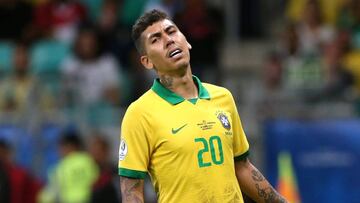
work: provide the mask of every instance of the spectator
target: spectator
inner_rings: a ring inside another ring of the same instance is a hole
[[[332,43],[327,46],[325,50],[323,63],[325,74],[325,84],[321,94],[318,94],[317,97],[324,99],[331,97],[335,98],[339,98],[345,95],[346,91],[353,83],[353,78],[349,71],[346,70],[342,61],[345,53],[344,46],[345,41],[342,38],[341,32],[337,37]]]
[[[83,151],[83,145],[80,136],[74,131],[64,132],[64,136],[60,139],[59,148],[61,159],[50,174],[48,183],[39,196],[39,202],[47,203],[52,202],[76,203],[89,202],[91,195],[91,188],[98,176],[98,168],[93,160],[87,153]]]
[[[91,155],[97,164],[100,170],[100,174],[93,187],[93,190],[91,194],[91,201],[89,202],[96,203],[104,202],[109,203],[115,203],[119,202],[118,191],[113,182],[115,176],[117,179],[117,170],[116,172],[117,167],[111,163],[110,148],[108,141],[101,135],[96,135],[91,138],[89,147],[89,151]]]
[[[11,75],[10,75],[2,81],[0,83],[0,108],[3,112],[7,112],[14,113],[20,115],[27,115],[27,113],[31,113],[30,111],[34,110],[45,109],[50,109],[54,104],[51,97],[42,86],[40,81],[36,77],[30,73],[29,60],[29,53],[27,45],[23,43],[18,43],[15,48],[14,52],[13,63],[14,68]]]
[[[334,31],[332,27],[326,26],[323,23],[320,7],[318,0],[308,0],[303,11],[303,17],[298,26],[297,30],[299,38],[300,49],[303,55],[318,55],[322,54],[323,48],[327,44],[334,39]]]
[[[87,16],[85,7],[81,3],[76,0],[50,0],[40,5],[39,4],[35,12],[35,24],[40,30],[43,36],[52,36],[61,41],[71,44],[76,35],[77,27],[82,21],[86,20],[86,16]]]
[[[18,166],[13,162],[12,155],[12,150],[10,145],[4,140],[0,140],[0,164],[3,168],[9,183],[6,188],[1,188],[3,189],[0,193],[7,189],[9,196],[6,198],[9,198],[9,203],[25,203],[23,202],[31,203],[35,203],[37,195],[40,190],[41,185],[39,181],[33,177],[24,169]]]
[[[120,67],[113,56],[109,54],[103,54],[101,48],[97,33],[91,28],[83,28],[78,35],[74,45],[74,56],[71,57],[65,60],[61,68],[64,79],[64,95],[66,95],[66,104],[76,103],[75,104],[87,107],[104,103],[114,105],[119,105],[120,103]],[[75,95],[73,99],[68,95]]]
[[[117,58],[119,62],[123,63],[124,61],[127,62],[128,53],[129,48],[128,48],[130,41],[131,43],[130,35],[127,35],[128,30],[124,30],[121,26],[118,20],[118,10],[122,7],[122,3],[118,1],[114,0],[105,0],[102,4],[99,15],[95,22],[97,30],[99,34],[99,40],[103,43],[104,47],[104,51],[113,54]]]
[[[350,35],[351,43],[351,48],[355,49],[356,50],[360,50],[360,16],[359,12],[360,6],[360,1],[356,0],[352,0],[347,2],[342,8],[338,21],[338,26],[342,31],[346,31]]]

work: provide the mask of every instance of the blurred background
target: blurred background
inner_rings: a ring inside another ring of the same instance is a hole
[[[127,106],[151,87],[156,74],[142,68],[130,36],[132,25],[143,12],[155,8],[165,11],[174,21],[192,45],[191,58],[193,73],[203,81],[223,86],[231,90],[236,101],[250,145],[250,158],[280,192],[293,203],[336,202],[360,203],[360,119],[360,0],[166,0],[0,0],[0,202],[77,202],[119,202],[119,191],[117,164],[120,124]],[[147,202],[156,202],[156,197],[147,179],[145,194]]]

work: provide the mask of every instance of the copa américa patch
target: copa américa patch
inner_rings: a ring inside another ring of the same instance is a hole
[[[121,140],[119,148],[119,160],[121,161],[125,159],[126,155],[127,155],[128,149],[127,145],[124,139],[121,139]]]

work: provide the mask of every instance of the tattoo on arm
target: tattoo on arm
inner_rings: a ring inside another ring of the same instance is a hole
[[[257,182],[260,182],[265,180],[264,176],[258,171],[254,169],[254,170],[251,171],[253,180]]]
[[[141,179],[133,179],[124,177],[120,177],[120,184],[122,196],[122,202],[127,203],[142,203],[144,202],[143,197],[143,187],[144,181]]]
[[[160,81],[162,85],[163,83],[164,87],[165,87],[169,89],[171,89],[173,85],[173,78],[168,76],[160,76]]]
[[[271,185],[268,186],[263,188],[260,186],[261,182],[266,181],[266,180],[264,177],[258,170],[254,169],[251,171],[252,175],[252,179],[254,180],[256,189],[259,197],[263,198],[265,202],[266,203],[286,203],[286,200],[280,195],[279,195]]]

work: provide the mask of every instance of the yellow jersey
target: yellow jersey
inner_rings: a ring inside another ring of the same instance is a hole
[[[188,203],[192,202],[201,203],[209,202],[216,203],[237,202],[242,203],[243,199],[235,173],[234,160],[245,158],[248,153],[249,145],[243,130],[234,100],[231,94],[227,89],[210,84],[202,83],[197,77],[193,76],[194,81],[199,91],[198,99],[186,100],[163,86],[157,78],[154,82],[152,88],[129,106],[122,121],[121,138],[119,149],[119,175],[134,178],[145,178],[146,174],[149,174],[158,197],[159,203]]]

